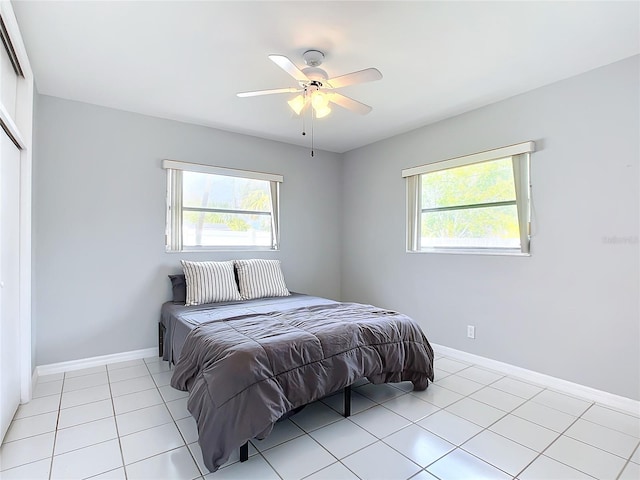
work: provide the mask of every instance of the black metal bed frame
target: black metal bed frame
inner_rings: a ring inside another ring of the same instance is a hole
[[[351,416],[351,384],[343,389],[343,415],[345,418]],[[164,342],[165,326],[159,322],[158,325],[158,338],[159,356],[162,357],[164,353]],[[244,462],[248,460],[249,453],[248,440],[240,448],[240,462]]]
[[[160,321],[158,324],[158,341],[159,353],[159,357],[163,357],[164,353],[164,337],[166,328]]]
[[[351,415],[351,384],[343,389],[343,395],[344,405],[343,416],[346,418]],[[240,462],[244,462],[248,460],[249,454],[249,445],[247,440],[240,448]]]

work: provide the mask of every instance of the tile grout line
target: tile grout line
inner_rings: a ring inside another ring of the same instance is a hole
[[[511,393],[500,390],[501,392],[513,395],[525,401],[515,408],[507,412],[508,415],[513,415],[518,418],[529,422],[541,427],[556,432],[554,430],[513,413],[516,410],[528,402],[532,402],[543,407],[548,408],[557,412],[576,418],[576,420],[564,430],[560,434],[560,436],[565,435],[565,433],[577,420],[582,419],[582,417],[592,406],[598,405],[597,402],[587,400],[569,395],[544,387],[525,382],[514,377],[505,376],[504,378],[510,378],[542,389],[530,398],[525,398]],[[546,391],[566,396],[570,398],[589,403],[588,407],[579,415],[575,415],[546,404],[540,402],[536,402],[534,399]],[[579,439],[568,436],[570,438],[579,442],[587,445],[602,451],[609,454],[617,456],[623,458],[616,454],[602,449],[596,446],[583,441]],[[632,437],[632,435],[627,434],[609,426],[583,419],[583,420],[619,433],[621,433]],[[470,396],[483,389],[481,389],[473,392],[443,408],[443,410],[456,403],[460,401],[464,398],[469,398],[474,401],[475,399]],[[518,442],[502,435],[501,436],[532,450],[531,448],[521,444]],[[489,387],[501,379],[498,379],[491,383],[482,388]],[[484,404],[492,407],[497,408],[480,400],[476,400],[477,401]],[[446,387],[440,387],[454,392],[459,394],[461,393],[451,390]],[[485,429],[488,429],[496,423],[495,421],[494,423]],[[454,415],[456,413],[448,412]],[[496,432],[492,432],[499,435],[501,435]],[[506,417],[503,416],[500,420]],[[457,373],[451,374],[456,375]]]
[[[113,403],[113,399],[122,397],[127,395],[131,395],[143,392],[153,390],[158,388],[154,387],[152,388],[138,391],[129,393],[130,394],[119,395],[115,397],[112,397],[110,392],[110,397],[99,400],[92,401],[72,406],[72,407],[61,408],[60,411],[61,412],[64,410],[68,410],[72,408],[75,408],[102,402],[109,401]],[[105,419],[110,417],[106,416],[108,417],[104,417],[82,422],[62,428],[58,429],[63,430],[70,428],[73,428],[81,425],[85,425],[88,423]],[[152,405],[145,407],[138,408],[124,412],[118,415],[123,415],[155,406],[156,406],[161,404],[155,404],[157,405]],[[108,383],[100,385],[96,386],[108,386],[111,393],[110,384]],[[79,390],[71,391],[66,393],[71,393]],[[93,388],[92,386],[87,388]],[[48,413],[53,413],[52,411]],[[29,418],[28,416],[24,418]],[[140,378],[142,377],[137,377]],[[164,398],[163,401],[164,403]],[[115,414],[115,409],[114,412]],[[36,415],[31,415],[34,416]],[[147,429],[142,429],[145,430]],[[27,438],[29,437],[24,437]],[[101,443],[103,442],[98,442]]]
[[[558,432],[552,429],[547,427],[528,419],[521,417],[513,412],[528,402],[533,400],[533,398],[543,392],[546,389],[543,389],[532,397],[528,399],[523,399],[523,398],[513,394],[510,394],[516,396],[526,401],[516,407],[510,411],[508,411],[506,415],[502,417],[492,424],[487,427],[483,431],[489,430],[490,432],[516,444],[528,449],[538,454],[536,456],[525,468],[525,469],[542,454],[534,449],[528,446],[523,444],[518,441],[501,434],[501,433],[490,430],[490,428],[510,415],[512,415],[517,418],[530,423],[539,427],[544,428],[557,434],[558,434],[558,438],[563,434]],[[514,476],[515,478],[524,471],[524,469]],[[463,449],[465,451],[473,455],[472,453],[467,451]],[[463,443],[467,443],[470,439]],[[576,420],[577,421],[579,417],[577,417]],[[486,460],[482,460],[487,463]],[[566,413],[565,411],[561,413]],[[566,429],[570,428],[571,424],[568,428]],[[482,433],[481,431],[478,435]],[[510,392],[503,392],[506,393]],[[505,378],[507,377],[502,377]],[[533,402],[536,403],[538,402]]]
[[[424,466],[417,464],[421,469],[421,471],[426,471],[427,468],[444,457],[448,455],[456,450],[460,448],[460,447],[446,440],[432,432],[431,432],[414,422],[410,425],[399,430],[385,437],[387,438],[393,435],[414,425],[419,428],[421,428],[427,432],[435,436],[452,445],[454,448],[431,462]],[[384,443],[395,451],[402,455],[406,458],[408,458],[405,454],[386,442],[382,439],[379,440]],[[416,464],[415,461],[409,458],[409,460]],[[433,475],[430,471],[428,473]],[[420,473],[419,471],[416,475]]]
[[[509,475],[512,475],[501,468],[491,463],[486,459],[481,458],[471,452],[464,449],[463,446],[484,432],[489,430],[489,428],[508,416],[511,413],[506,413],[486,427],[477,424],[463,417],[459,417],[483,428],[483,429],[459,445],[456,445],[456,447],[453,451],[457,450],[461,450],[466,453],[493,467],[494,468]],[[436,462],[433,462],[426,467],[425,466],[425,470],[430,466]],[[448,412],[451,414],[457,416],[454,412]],[[470,398],[468,396],[464,398]],[[453,452],[449,452],[448,455]],[[490,431],[494,434],[495,432]],[[517,476],[513,476],[514,478]],[[502,437],[505,438],[507,437]],[[511,439],[506,439],[509,440]]]
[[[517,417],[518,418],[522,418],[512,413],[514,411],[518,408],[523,405],[527,402],[531,400],[532,397],[528,399],[524,399],[525,401],[520,405],[504,415],[486,427],[475,435],[474,435],[458,446],[454,449],[454,451],[458,449],[463,451],[464,452],[469,454],[483,462],[497,469],[502,472],[506,473],[506,474],[511,476],[511,474],[502,469],[495,465],[494,465],[485,459],[481,458],[470,452],[464,449],[463,446],[474,438],[486,431],[490,431],[490,432],[500,436],[519,445],[521,445],[520,443],[503,436],[496,432],[494,432],[489,428],[491,427],[508,416],[509,415],[513,415]],[[474,392],[473,392],[466,396],[451,404],[456,403],[466,398],[474,399],[470,397],[472,395],[478,391],[483,390],[481,389]],[[537,457],[542,454],[524,445],[522,445],[523,447],[527,448],[539,454],[534,458],[534,460],[528,464],[525,468],[526,469]],[[484,387],[483,388],[489,387],[491,385],[497,382],[503,378],[508,378],[508,376],[504,376],[499,379],[497,379]],[[511,477],[515,478],[523,472],[524,470],[520,471],[517,475],[514,475]],[[509,393],[520,398],[522,398],[517,395],[507,392],[500,390],[500,391],[505,393]],[[426,467],[425,466],[425,470],[430,466],[436,462],[433,462]],[[532,422],[530,422],[536,425],[543,427],[542,426],[536,423]],[[451,414],[458,416],[453,412],[447,412]],[[459,417],[465,420],[470,421],[470,420],[463,418],[465,417]],[[530,421],[526,419],[522,419],[528,421]],[[447,455],[451,453],[450,451]],[[447,387],[443,387],[441,388],[445,388]],[[533,396],[535,397],[537,394]],[[470,423],[474,423],[476,422],[472,422]],[[455,392],[458,393],[460,392]],[[540,393],[539,391],[538,394]],[[449,407],[444,407],[447,408]],[[497,407],[492,407],[495,408]],[[480,426],[482,425],[477,425]]]
[[[576,421],[571,424],[562,434],[568,438],[580,443],[596,449],[609,455],[617,457],[626,460],[630,460],[630,456],[629,459],[618,454],[609,451],[587,442],[578,438],[572,437],[571,435],[567,435],[566,432],[579,420],[610,430],[619,434],[625,435],[635,439],[636,441],[640,441],[640,437],[636,437],[611,427],[594,422],[587,419],[582,418],[592,407],[599,406],[596,402],[592,402],[592,404],[581,414],[577,417]],[[633,455],[634,449],[631,455]]]
[[[616,477],[616,480],[619,480],[626,469],[631,462],[631,459],[636,452],[636,451],[640,450],[640,440],[629,457],[626,461],[621,470]]]
[[[345,418],[355,425],[371,435],[376,439],[376,441],[352,452],[344,458],[354,455],[359,452],[379,442],[381,442],[401,455],[409,461],[417,465],[421,470],[411,477],[412,478],[417,475],[422,471],[424,471],[426,467],[423,467],[412,459],[408,457],[384,441],[384,438],[387,438],[392,435],[408,428],[413,425],[415,425],[422,429],[417,423],[391,410],[383,404],[392,400],[397,399],[410,394],[411,391],[405,391],[398,388],[394,385],[390,385],[402,392],[400,395],[390,398],[386,400],[382,403],[376,401],[371,398],[366,396],[365,394],[361,394],[366,398],[373,402],[375,405],[367,408],[360,412],[358,414],[370,409],[374,408],[377,406],[383,407],[388,411],[396,415],[398,415],[404,419],[410,422],[410,424],[386,436],[381,438],[376,435],[370,431],[353,421],[349,417]],[[338,462],[342,464],[346,468],[359,478],[360,478],[356,473],[351,470],[348,466],[343,463],[341,459],[338,459]],[[416,397],[417,399],[429,404],[432,405],[431,403]],[[431,415],[427,415],[419,420],[420,421]],[[443,410],[436,405],[433,405],[438,408],[438,411]]]
[[[147,457],[145,457],[130,463],[127,465],[134,465],[142,462],[162,455],[171,452],[178,450],[186,447],[183,445],[181,446],[175,447],[168,450],[162,452],[156,453]],[[124,470],[124,466],[122,467],[118,467],[114,469],[94,475],[95,476],[101,475],[102,473],[106,473],[110,471],[116,470],[119,468],[123,468]],[[201,470],[197,467],[197,463],[196,462],[196,467],[199,472]],[[204,476],[201,474],[197,476]],[[91,478],[93,477],[89,477],[87,478]]]
[[[572,435],[567,435],[565,430],[562,435],[563,435],[570,439],[580,443],[596,449],[607,454],[624,460],[628,460],[627,458],[617,453],[614,453],[599,447],[581,439],[570,436]],[[624,434],[624,432],[620,432],[614,429],[598,424],[590,422],[597,426],[611,430],[618,433]],[[585,422],[589,422],[589,421],[578,416],[577,420],[581,420]],[[636,441],[640,440],[640,438],[635,438]],[[627,435],[633,438],[631,435]],[[569,427],[573,426],[573,422],[571,426]],[[594,402],[594,406],[596,405]]]
[[[414,463],[417,463],[410,459],[405,455],[386,443],[387,442],[384,442],[384,438],[386,438],[404,429],[409,427],[410,425],[404,427],[399,430],[388,435],[383,438],[378,437],[368,430],[354,422],[351,422],[362,428],[370,434],[377,438],[377,441],[379,441],[383,442],[383,443],[399,453],[410,461]],[[460,448],[460,446],[453,444],[448,440],[427,429],[408,419],[405,418],[407,417],[402,417],[411,422],[411,424],[423,429],[452,445],[454,446],[454,449],[446,454],[447,455]],[[444,410],[455,403],[456,403],[468,397],[468,395],[466,396],[461,396],[461,398],[453,402],[445,407],[440,407],[436,405],[433,406],[439,407],[437,411],[420,419],[419,421],[422,421],[423,419],[428,417],[434,414]],[[382,403],[375,402],[375,401],[368,397],[366,398],[368,398],[376,403],[376,406],[380,406],[393,413],[397,415],[399,415],[397,413],[392,411],[384,406]],[[432,462],[428,465],[424,467],[423,468],[421,465],[417,465],[421,468],[421,471],[426,471],[426,468],[431,465],[443,457],[441,457],[433,462]],[[450,390],[445,387],[439,387],[460,395],[463,395],[458,392],[456,392],[452,390]],[[370,445],[367,446],[362,448],[350,454],[351,455],[352,455],[362,450]],[[458,416],[451,412],[447,412],[449,413],[464,420],[469,421],[469,420],[463,418]],[[398,398],[404,395],[400,395],[400,396],[389,399],[386,401],[393,400],[394,398]],[[477,435],[478,435],[483,431],[480,431],[480,432],[469,439],[467,441],[476,436]],[[435,384],[435,382],[431,382],[431,386]],[[411,394],[411,392],[404,392],[407,394]],[[424,400],[422,400],[428,403],[431,403]],[[431,474],[431,471],[427,473]],[[474,393],[476,392],[471,392]]]
[[[280,480],[284,480],[282,476],[261,452],[259,451],[258,453],[269,467],[274,471]]]
[[[323,445],[312,436],[311,437],[310,433],[303,429],[298,425],[298,427],[302,429],[308,437],[326,451],[330,455],[337,461],[334,462],[308,474],[304,478],[308,477],[322,470],[327,467],[336,463],[336,462],[341,464],[350,471],[358,478],[361,478],[345,465],[341,462],[342,461],[338,458]],[[318,428],[310,431],[315,431],[320,429],[334,424],[342,420],[341,419]],[[279,474],[275,468],[270,464],[275,471]],[[348,420],[348,417],[343,417],[343,418]]]
[[[584,422],[611,430],[617,433],[631,437],[636,439],[640,439],[640,428],[639,431],[639,435],[637,436],[620,430],[607,425],[604,425],[600,423],[585,418],[581,418]],[[594,403],[593,406],[597,406],[603,408],[601,404]],[[638,423],[640,426],[640,419],[638,419]]]
[[[462,446],[470,441],[484,432],[489,430],[491,426],[495,425],[497,423],[508,416],[512,414],[511,412],[507,412],[502,416],[492,423],[486,427],[478,424],[445,409],[450,406],[461,401],[466,398],[474,399],[469,396],[477,392],[473,392],[453,402],[448,406],[441,409],[440,411],[446,411],[450,414],[483,428],[480,431],[463,442],[459,445],[454,444],[448,440],[425,428],[425,430],[437,436],[450,444],[454,445],[454,449],[441,457],[425,466],[423,470],[427,471],[427,468],[435,463],[441,459],[445,456],[451,454],[457,450],[461,450],[466,453],[497,469],[502,472],[509,474],[497,466],[490,463],[485,459],[481,458],[466,450]],[[493,381],[494,383],[500,379]],[[418,427],[423,428],[419,424]],[[445,386],[440,388],[446,388]],[[498,434],[492,431],[490,432]],[[507,438],[507,440],[513,440]],[[459,393],[458,391],[454,393]],[[431,472],[427,472],[431,474]],[[507,393],[509,392],[504,392]],[[492,407],[495,408],[497,407]],[[438,412],[433,412],[436,413]],[[502,437],[505,438],[507,437]],[[518,442],[513,442],[516,443]]]
[[[206,476],[211,474],[211,472],[206,473],[202,471],[191,449],[190,449],[185,437],[177,424],[177,420],[173,417],[173,415],[167,405],[167,401],[164,397],[160,391],[160,387],[157,384],[153,375],[149,369],[148,364],[145,360],[144,363],[151,376],[152,380],[156,386],[157,391],[158,390],[159,394],[163,401],[163,404],[169,413],[169,417],[170,416],[184,443],[184,446],[187,450],[196,467],[196,469],[200,474],[200,478],[204,478]],[[142,461],[152,457],[157,456],[168,452],[163,452],[146,458],[139,461]],[[186,397],[180,397],[176,399],[170,401],[176,401]],[[169,373],[171,370],[171,363],[169,363]],[[178,447],[174,449],[168,451],[176,450],[183,447]],[[187,418],[193,418],[192,416],[190,417],[184,417]],[[163,373],[162,371],[156,373]],[[155,428],[154,426],[149,428]],[[149,429],[144,429],[143,431]],[[136,461],[132,463],[137,463]],[[167,422],[167,424],[169,423],[171,422]],[[238,462],[234,462],[234,464],[236,463]],[[163,361],[165,360],[160,360]],[[161,424],[164,425],[166,424]],[[203,460],[204,462],[204,457]]]
[[[125,476],[125,480],[129,479],[128,478],[127,470],[125,464],[124,456],[123,452],[121,439],[119,431],[118,424],[116,417],[114,399],[111,387],[111,383],[109,373],[109,369],[105,366],[107,373],[108,386],[110,395],[111,405],[113,413],[113,420],[115,425],[118,442],[119,449],[122,462],[122,467]]]
[[[499,411],[506,413],[492,423],[486,427],[477,424],[467,419],[445,409],[459,402],[460,402],[466,398],[472,400],[474,400],[480,403],[485,403],[474,399],[470,396],[481,390],[488,387],[492,384],[496,382],[505,377],[499,378],[488,384],[484,384],[464,377],[460,377],[478,384],[483,386],[479,389],[469,393],[465,395],[455,391],[451,390],[446,387],[439,387],[463,396],[445,407],[439,407],[436,405],[439,409],[439,410],[422,418],[417,421],[422,421],[423,419],[435,414],[436,413],[444,410],[448,413],[469,422],[483,428],[479,432],[469,438],[459,445],[454,444],[448,440],[425,428],[410,420],[412,424],[427,431],[455,447],[449,452],[430,463],[424,467],[419,465],[422,470],[427,472],[431,475],[431,472],[428,472],[427,468],[435,463],[444,457],[456,451],[457,450],[461,450],[466,453],[473,456],[483,462],[493,467],[502,472],[506,473],[507,475],[511,475],[495,465],[491,464],[485,459],[478,457],[472,453],[462,448],[462,446],[470,441],[485,431],[489,430],[489,428],[512,413],[508,412],[504,412],[503,410],[497,408],[490,405],[489,406]],[[383,443],[407,458],[414,463],[413,460],[407,457],[401,452],[384,442],[384,439],[380,439]],[[470,365],[462,369],[447,376],[455,375],[459,372],[472,367],[474,365]],[[387,438],[392,435],[408,427],[407,426],[383,438]],[[380,406],[386,407],[381,403]],[[392,411],[388,407],[387,410]],[[432,384],[435,384],[435,380]],[[507,391],[503,393],[508,393]],[[529,400],[525,400],[525,402]]]
[[[58,428],[62,407],[61,409],[62,400],[64,389],[64,385],[66,374],[64,374],[62,380],[60,392],[59,405],[56,420],[54,435],[54,439],[52,448],[50,464],[49,469],[49,474],[48,478],[51,480],[52,475],[53,471],[53,465],[55,450],[57,439]]]
[[[516,477],[522,474],[535,461],[542,456],[546,456],[543,454],[552,446],[561,438],[562,438],[571,427],[578,422],[583,415],[596,404],[593,402],[590,406],[569,425],[548,445],[528,464],[514,477]],[[568,467],[585,474],[589,476],[593,476],[585,472],[573,465],[569,465],[556,459],[552,457],[548,457]],[[599,449],[603,452],[605,450]],[[593,446],[591,447],[598,448]]]
[[[464,395],[457,391],[451,390],[444,386],[440,387],[458,394],[463,396],[459,399],[455,401],[443,408],[441,408],[441,411],[444,410],[448,413],[455,416],[474,424],[478,426],[484,428],[474,435],[469,438],[459,445],[454,445],[455,448],[451,451],[424,467],[424,470],[431,474],[431,472],[428,472],[427,468],[446,456],[456,451],[457,450],[461,450],[466,453],[493,467],[494,468],[511,476],[511,474],[507,472],[495,465],[489,462],[485,459],[481,458],[466,450],[462,447],[467,443],[484,432],[489,431],[492,433],[498,434],[490,430],[490,427],[494,425],[509,415],[512,415],[515,410],[525,403],[531,400],[531,398],[527,399],[519,406],[508,412],[507,412],[495,421],[486,427],[484,427],[473,422],[450,411],[446,410],[448,408],[452,405],[462,401],[466,398],[477,401],[484,404],[501,411],[505,412],[502,410],[475,399],[470,396],[475,393],[496,383],[504,378],[511,378],[505,375],[487,384],[481,384],[483,387],[468,394]],[[426,430],[441,438],[449,443],[452,443],[444,438],[427,429]],[[498,389],[499,391],[513,395],[517,397],[522,398],[517,395]],[[521,444],[501,435],[500,436],[519,445]],[[460,370],[462,371],[472,367],[474,365],[470,365]],[[476,383],[480,383],[470,379],[466,379],[465,377],[459,377]],[[447,376],[455,375],[458,373],[453,373]],[[517,477],[517,475],[514,475],[513,478]],[[528,448],[524,444],[523,447]],[[522,471],[518,473],[518,475],[523,472]],[[526,381],[522,383],[527,383]],[[536,450],[530,449],[531,450],[535,451]],[[432,382],[434,384],[436,383]]]
[[[109,416],[84,422],[74,425],[65,428],[72,428],[77,426],[84,425],[97,421],[103,420],[108,418],[113,418],[116,428],[116,432],[119,443],[122,461],[123,459],[122,466],[108,471],[116,470],[119,468],[123,468],[125,471],[125,478],[126,476],[126,472],[124,458],[121,445],[120,438],[121,438],[117,424],[115,410],[115,406],[113,402],[114,398],[112,394],[111,387],[111,383],[109,375],[109,371],[104,364],[105,370],[107,373],[107,384],[94,385],[71,391],[73,392],[95,387],[103,385],[106,385],[109,389],[110,394],[109,398],[101,400],[86,403],[74,406],[69,408],[79,407],[84,405],[88,405],[94,403],[102,402],[110,399],[111,403],[112,411],[113,415],[110,417]],[[62,399],[64,387],[64,382],[66,378],[66,375],[63,375],[61,382],[61,392],[57,395],[59,395],[59,399],[57,412],[55,411],[44,413],[52,413],[56,412],[56,421],[55,430],[51,431],[54,433],[54,440],[51,454],[50,459],[49,478],[51,478],[53,461],[54,459],[55,447],[57,440],[57,434],[59,430],[65,430],[59,428],[59,419],[61,412],[66,409],[61,408]],[[77,448],[69,451],[70,452],[64,452],[65,454],[95,445],[102,444],[114,439],[110,439],[91,444],[86,446]],[[151,372],[149,370],[149,375],[150,375],[154,384],[154,388],[143,390],[141,391],[146,391],[155,389],[159,390]],[[41,461],[42,460],[35,460],[30,462],[26,462],[22,464],[11,468],[16,468],[33,463]],[[182,433],[177,426],[176,421],[169,410],[169,414],[177,428],[182,438]],[[166,402],[158,390],[158,393],[162,399],[163,403],[162,403],[166,408]],[[141,407],[143,408],[133,410],[125,413],[129,413],[150,407]],[[194,462],[198,471],[201,471],[197,465],[194,458]],[[97,476],[108,472],[102,472],[92,476]],[[23,438],[32,438],[38,435],[33,435]],[[153,455],[148,458],[159,455],[167,452],[162,452],[159,454]],[[183,437],[183,440],[186,447],[186,441]],[[99,373],[103,373],[101,372],[94,372],[90,374]],[[36,415],[31,415],[25,418],[32,417]],[[72,377],[73,378],[79,378],[82,376]],[[49,396],[53,396],[56,394],[48,395]],[[148,430],[149,429],[144,429],[140,431]],[[142,378],[140,377],[133,377],[136,378]],[[131,392],[134,393],[140,393],[138,392]],[[146,362],[143,364],[146,366]],[[22,438],[17,440],[23,440]],[[90,368],[95,368],[94,366]],[[69,391],[65,393],[70,393]],[[42,398],[41,396],[37,398]],[[153,426],[149,428],[154,428]],[[141,461],[147,458],[140,460]]]
[[[330,464],[320,469],[305,476],[301,478],[301,480],[305,480],[319,472],[334,465],[338,464],[342,466],[347,469],[350,473],[354,475],[357,479],[362,480],[362,477],[359,476],[354,472],[347,466],[342,463],[341,460],[337,460],[337,461]]]
[[[591,401],[590,404],[586,410],[576,417],[573,415],[553,407],[537,402],[533,399],[541,394],[545,391],[548,391],[561,394],[571,398],[576,398],[577,400],[588,401],[573,396],[551,390],[547,387],[532,384],[528,382],[525,382],[516,378],[510,377],[508,375],[501,378],[510,378],[526,384],[532,385],[536,387],[541,388],[541,390],[528,399],[525,399],[525,402],[508,413],[493,423],[477,434],[465,441],[464,443],[457,447],[479,459],[484,462],[495,467],[502,471],[505,471],[490,463],[486,460],[476,456],[466,450],[463,449],[462,446],[494,425],[501,420],[505,418],[509,415],[513,415],[518,418],[528,421],[536,425],[544,428],[548,428],[535,422],[531,422],[530,420],[521,417],[513,413],[516,409],[528,402],[532,400],[534,404],[540,405],[570,416],[575,417],[575,420],[561,432],[558,435],[548,446],[540,452],[537,452],[529,447],[525,445],[520,444],[520,443],[503,436],[496,432],[491,431],[491,432],[501,436],[506,439],[523,446],[524,447],[534,451],[534,452],[538,453],[536,457],[520,471],[513,478],[517,477],[520,475],[536,460],[541,456],[543,456],[543,453],[548,450],[551,446],[569,430],[584,414],[596,404],[596,402]],[[601,451],[606,453],[610,453],[600,448],[577,439],[573,439],[579,442],[597,449]],[[464,398],[468,398],[476,392],[473,392],[454,402],[445,408],[447,408],[451,405],[460,401]],[[574,467],[575,466],[568,465],[563,462],[557,461],[571,468],[586,474],[587,473]],[[497,379],[484,387],[482,388],[486,388],[499,381],[501,379]],[[456,413],[448,412],[454,415]],[[440,387],[445,389],[448,387]],[[548,429],[551,430],[555,432],[556,430]],[[450,375],[457,375],[454,373]],[[454,393],[460,393],[455,391],[454,391]],[[569,438],[574,438],[572,437],[566,436]],[[509,391],[504,393],[510,393]],[[427,468],[429,467],[425,467],[425,469]],[[607,428],[609,427],[604,426]],[[464,378],[466,377],[461,377]],[[519,395],[514,395],[517,396]],[[492,407],[495,408],[497,407]],[[473,423],[475,422],[470,422]],[[604,425],[599,425],[602,426]]]
[[[355,425],[376,438],[376,441],[357,450],[349,454],[345,458],[354,454],[382,440],[371,432],[356,423],[351,421],[350,417],[343,417],[313,430],[307,431],[295,422],[292,416],[289,420],[300,429],[303,433],[295,437],[268,448],[263,451],[265,452],[300,438],[306,435],[314,441],[330,454],[336,461],[305,476],[303,479],[308,477],[336,463],[340,463],[358,478],[361,478],[338,458],[312,436],[309,434],[312,432],[324,428],[342,421],[343,419],[348,420]],[[366,408],[359,413],[369,410],[378,406],[382,406],[383,405],[363,394],[360,394],[374,403],[374,405]],[[262,456],[265,460],[278,475],[280,476],[279,472],[268,461],[264,455]],[[336,410],[319,399],[320,402],[335,412],[341,414]],[[369,383],[356,387],[356,389],[362,386],[369,384]],[[264,452],[259,450],[261,455]]]
[[[532,382],[509,374],[500,374],[501,378],[485,385],[490,386],[502,379],[507,378],[522,383],[536,387],[542,390],[536,393],[533,397],[525,399],[528,401],[541,394],[545,391],[561,395],[590,404],[597,405],[602,408],[609,410],[616,413],[631,417],[640,421],[640,416],[636,415],[624,410],[620,410],[612,406],[601,404],[587,397],[583,397],[568,393],[558,389],[555,389],[546,385]],[[474,364],[472,364],[456,372],[448,372],[447,376],[456,375],[460,372],[476,366],[479,369],[498,374],[496,371]],[[534,402],[539,404],[570,415],[575,416],[544,403]],[[464,363],[448,356],[443,356],[438,359],[446,359],[454,361],[458,363]],[[617,430],[605,425],[595,422],[590,422],[615,430]],[[481,383],[474,380],[463,377],[468,380],[474,381],[477,383]],[[521,398],[520,395],[512,394]],[[503,391],[507,393],[511,392]]]
[[[184,445],[183,445],[186,449],[190,457],[194,463],[197,471],[200,473],[200,477],[204,478],[208,473],[206,474],[202,471],[191,450],[189,447],[185,437],[179,427],[176,420],[167,405],[167,402],[164,397],[160,391],[159,387],[157,384],[153,375],[149,369],[147,362],[143,360],[146,368],[153,381],[156,386],[156,391],[157,389],[159,395],[163,402],[163,404],[169,413],[169,415],[175,427],[183,441]],[[153,456],[160,455],[167,452],[162,452],[160,453]],[[171,422],[167,422],[166,424],[172,423]],[[175,449],[182,448],[182,446],[177,448]],[[151,459],[153,457],[146,457]],[[147,459],[143,459],[139,461],[146,460]],[[171,368],[170,365],[169,363],[169,368]],[[189,418],[188,416],[184,418]],[[154,426],[150,428],[155,428]],[[158,372],[161,373],[163,372]],[[183,398],[185,397],[180,397]],[[168,450],[171,451],[173,450]]]

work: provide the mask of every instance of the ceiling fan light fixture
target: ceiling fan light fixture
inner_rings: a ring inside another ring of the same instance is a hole
[[[313,107],[316,111],[323,109],[327,107],[329,103],[329,99],[327,94],[319,90],[315,90],[317,91],[312,92],[311,98],[311,102]]]
[[[296,115],[300,115],[305,106],[306,101],[303,95],[297,95],[297,96],[287,102],[291,108],[296,114]]]
[[[323,106],[325,107],[317,108],[314,107],[315,115],[315,117],[319,119],[325,117],[331,113],[331,108],[328,106]]]

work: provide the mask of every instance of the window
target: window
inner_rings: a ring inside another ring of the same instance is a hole
[[[529,253],[530,200],[529,155],[534,149],[533,141],[521,144],[403,170],[403,176],[407,178],[407,250],[413,252]]]
[[[166,249],[171,252],[224,249],[279,249],[279,217],[278,213],[279,185],[283,180],[283,176],[258,172],[245,171],[165,160],[162,166],[168,171]]]

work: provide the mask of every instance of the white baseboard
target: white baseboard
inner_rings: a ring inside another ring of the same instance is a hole
[[[113,354],[93,357],[69,361],[37,366],[34,372],[35,377],[52,374],[77,370],[97,366],[150,357],[158,356],[158,347]]]
[[[635,400],[558,378],[484,357],[432,343],[435,352],[448,357],[471,363],[519,378],[525,381],[556,390],[620,410],[631,413],[636,416],[640,416],[640,401]]]
[[[33,392],[36,386],[38,379],[38,371],[35,367],[32,373],[31,384],[31,388],[29,394],[29,398],[27,399],[21,399],[21,403],[26,403],[31,400]]]

